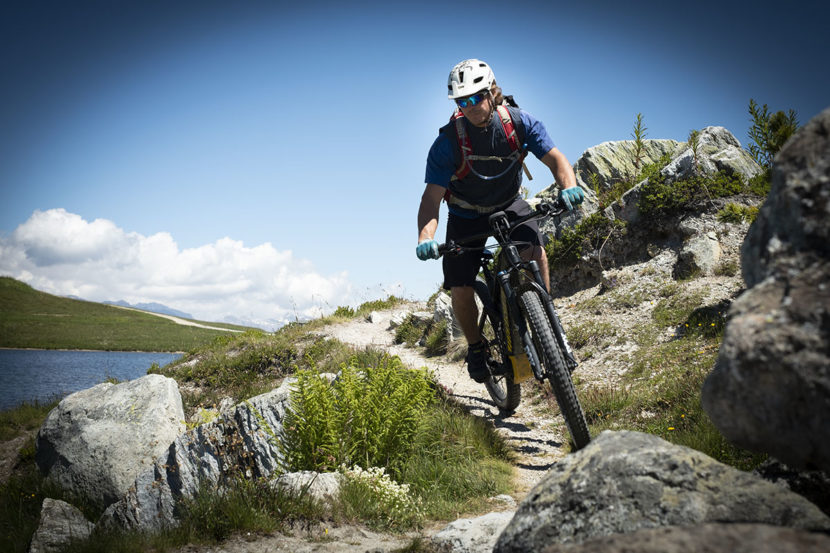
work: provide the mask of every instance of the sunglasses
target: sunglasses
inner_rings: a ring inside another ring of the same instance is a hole
[[[465,98],[456,99],[456,104],[461,108],[465,108],[469,107],[474,106],[482,102],[486,97],[486,92],[479,92],[479,93],[469,96]]]

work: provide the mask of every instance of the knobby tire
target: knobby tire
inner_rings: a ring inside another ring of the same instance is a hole
[[[481,334],[488,342],[488,364],[492,367],[501,367],[504,374],[491,375],[484,384],[494,404],[504,414],[511,414],[518,406],[521,399],[521,386],[513,381],[512,366],[507,355],[502,318],[487,308],[487,304],[493,304],[485,281],[477,280],[474,286],[474,290],[478,298],[480,305],[479,321],[478,326]]]
[[[591,441],[585,416],[579,403],[573,383],[558,343],[554,335],[546,312],[536,290],[529,289],[520,294],[520,304],[522,311],[532,335],[533,342],[539,356],[543,361],[545,375],[550,384],[563,416],[576,449],[581,449]]]

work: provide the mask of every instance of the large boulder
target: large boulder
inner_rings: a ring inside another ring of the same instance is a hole
[[[579,184],[584,188],[593,189],[593,181],[602,190],[610,189],[618,182],[636,177],[644,165],[655,163],[666,155],[673,157],[682,147],[683,143],[673,140],[663,139],[645,139],[643,143],[643,150],[641,155],[639,168],[635,167],[635,144],[633,140],[613,141],[604,142],[586,150],[574,164],[574,171]]]
[[[239,403],[234,409],[215,420],[192,429],[178,437],[158,460],[135,478],[127,494],[118,502],[108,507],[98,522],[98,527],[155,532],[178,525],[181,501],[194,498],[201,490],[221,490],[231,477],[268,478],[281,466],[282,454],[279,445],[283,421],[290,398],[290,387],[295,379],[286,379],[279,388]]]
[[[720,171],[741,175],[744,179],[749,179],[761,173],[762,169],[754,160],[749,153],[742,149],[739,141],[724,127],[710,126],[701,130],[698,136],[698,145],[696,154],[688,143],[672,159],[660,172],[666,183],[670,183],[697,175],[713,176]],[[643,188],[649,180],[647,179],[638,183],[604,211],[606,216],[633,222],[640,221],[639,204]]]
[[[580,544],[554,544],[542,549],[540,553],[687,553],[691,552],[700,553],[824,553],[830,550],[830,538],[825,534],[759,524],[731,524],[709,523],[704,525],[685,527],[671,527],[641,530],[632,534],[618,534],[590,539]]]
[[[761,173],[762,169],[750,154],[742,148],[740,143],[732,133],[723,127],[717,126],[710,126],[701,130],[698,135],[698,144],[696,154],[690,143],[685,143],[685,148],[681,150],[661,172],[665,177],[667,182],[671,182],[696,175],[714,175],[720,171],[724,171],[731,174],[739,174],[747,179],[751,178]]]
[[[747,448],[768,453],[794,468],[830,470],[830,442],[827,438],[827,422],[830,418],[830,248],[830,115],[829,108],[817,116],[791,138],[775,158],[771,190],[747,236],[742,251],[742,273],[749,289],[733,303],[715,368],[704,384],[702,395],[703,407],[720,431],[733,442]]]
[[[47,478],[72,494],[102,509],[119,500],[127,491],[141,472],[153,464],[155,458],[164,456],[170,444],[185,428],[181,397],[175,380],[159,375],[149,375],[132,381],[119,384],[105,383],[67,396],[50,412],[37,435],[36,444],[36,462]]]
[[[671,444],[655,436],[631,431],[614,432],[605,431],[583,449],[557,463],[521,503],[515,516],[499,538],[494,551],[500,553],[541,550],[551,543],[579,543],[595,537],[666,526],[687,526],[713,522],[760,523],[813,530],[830,530],[830,519],[814,505],[802,497],[753,475],[722,464],[695,450]]]

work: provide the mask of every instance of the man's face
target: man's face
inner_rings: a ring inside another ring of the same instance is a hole
[[[455,100],[463,114],[473,126],[482,127],[487,126],[491,112],[491,97],[485,92],[478,92],[478,93],[462,98]]]

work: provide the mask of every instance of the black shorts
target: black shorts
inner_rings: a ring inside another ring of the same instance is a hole
[[[457,286],[472,286],[479,272],[481,255],[480,254],[487,239],[483,239],[478,241],[464,244],[463,246],[477,248],[458,255],[443,255],[444,288],[448,290]],[[460,240],[468,236],[490,231],[488,219],[489,214],[475,219],[468,219],[450,214],[448,220],[446,232],[446,241],[452,240]],[[514,240],[525,242],[538,246],[542,244],[537,221],[531,221],[521,225],[511,232],[511,236]],[[531,208],[525,200],[518,199],[504,209],[510,221],[514,220],[531,212]],[[525,248],[519,247],[520,251]]]

